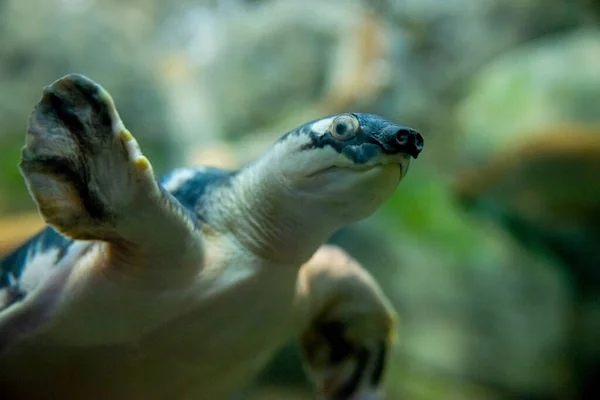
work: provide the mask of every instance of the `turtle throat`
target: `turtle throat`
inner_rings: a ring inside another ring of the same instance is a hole
[[[311,207],[310,201],[300,196],[272,169],[267,161],[259,161],[243,169],[233,177],[230,183],[214,190],[211,197],[212,210],[210,222],[223,231],[231,233],[241,244],[259,258],[281,264],[298,265],[307,261],[314,253],[342,224],[330,215],[317,212],[320,207]]]

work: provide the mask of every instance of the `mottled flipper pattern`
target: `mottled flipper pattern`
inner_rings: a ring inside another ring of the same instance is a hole
[[[381,391],[388,356],[396,331],[396,315],[391,305],[373,278],[354,260],[339,248],[325,244],[302,269],[298,288],[299,302],[303,311],[310,315],[309,322],[300,337],[300,342],[306,369],[310,380],[316,385],[319,400],[375,400],[383,399]]]
[[[135,139],[122,123],[111,97],[101,86],[81,75],[73,74],[64,77],[44,88],[42,97],[30,116],[26,144],[22,151],[21,171],[44,219],[58,231],[75,239],[96,239],[109,240],[117,238],[129,212],[140,205],[140,200],[145,201],[160,197],[161,193],[148,159],[143,156]]]
[[[67,254],[74,241],[60,234],[48,227],[29,239],[28,241],[0,260],[0,312],[12,304],[25,298],[28,294],[42,283],[52,272],[56,266]]]

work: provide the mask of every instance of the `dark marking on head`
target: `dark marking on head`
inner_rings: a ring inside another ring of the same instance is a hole
[[[359,123],[359,130],[354,138],[344,141],[336,139],[330,132],[320,133],[311,131],[311,126],[320,119],[309,122],[283,136],[280,141],[284,140],[291,135],[304,135],[310,137],[310,143],[305,145],[301,150],[330,147],[338,153],[342,153],[357,164],[362,164],[379,154],[392,154],[405,153],[416,159],[423,148],[423,136],[414,129],[394,124],[379,116],[373,114],[353,113]],[[333,115],[325,118],[336,117]]]
[[[369,143],[365,143],[361,145],[344,146],[341,150],[342,155],[343,154],[357,164],[362,164],[367,162],[374,157],[378,156],[382,152],[381,147],[375,144]]]

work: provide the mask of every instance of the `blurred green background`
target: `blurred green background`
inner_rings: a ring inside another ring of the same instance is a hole
[[[176,166],[203,163],[227,166],[242,165],[259,156],[278,136],[308,120],[343,111],[372,112],[422,131],[427,145],[394,197],[374,217],[339,232],[331,240],[347,249],[377,278],[400,314],[400,336],[387,377],[388,398],[409,400],[480,399],[595,399],[600,380],[600,29],[600,4],[595,0],[378,0],[367,1],[215,0],[130,0],[0,0],[0,254],[41,226],[17,167],[28,115],[39,98],[43,86],[70,72],[84,73],[111,91],[124,120],[160,174]],[[290,343],[249,387],[240,389],[239,399],[311,399],[294,343]]]

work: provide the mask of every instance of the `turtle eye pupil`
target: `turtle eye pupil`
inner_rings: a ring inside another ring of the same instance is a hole
[[[343,136],[347,133],[348,129],[348,128],[347,124],[341,123],[337,123],[335,129],[337,135]]]

